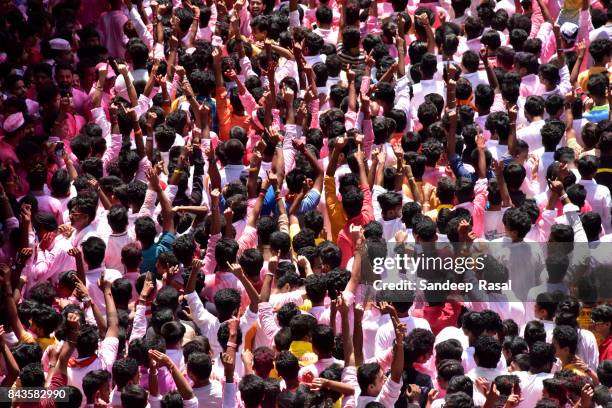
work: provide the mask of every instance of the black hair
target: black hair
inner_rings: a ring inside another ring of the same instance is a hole
[[[147,392],[142,386],[133,384],[127,384],[123,389],[121,393],[121,400],[122,406],[127,406],[135,408],[146,408],[147,404]]]
[[[495,368],[497,365],[501,356],[502,348],[498,341],[494,338],[489,336],[481,336],[476,340],[475,347],[474,357],[479,367],[480,366],[486,368]]]
[[[232,316],[233,313],[239,308],[241,300],[240,293],[236,289],[230,288],[223,288],[216,292],[214,298],[214,303],[220,316],[226,319]]]
[[[546,332],[544,326],[542,322],[538,320],[534,320],[529,322],[525,325],[523,337],[528,344],[530,349],[535,342],[539,341],[546,342]]]
[[[309,299],[314,303],[319,303],[323,301],[327,292],[327,279],[325,275],[312,274],[307,277],[305,283],[305,287],[306,293]]]
[[[528,215],[522,212],[519,208],[514,207],[507,209],[502,218],[502,221],[507,228],[513,231],[515,231],[520,239],[524,238],[526,234],[530,231],[531,227],[531,220]]]
[[[111,379],[111,374],[106,370],[99,369],[88,372],[84,377],[82,384],[84,394],[86,398],[88,403],[93,404],[95,401],[95,394],[105,383],[109,383]]]
[[[212,362],[209,355],[203,352],[194,352],[189,355],[187,362],[187,370],[198,378],[198,380],[205,380],[209,378],[212,371]]]
[[[121,389],[137,376],[139,369],[138,361],[133,358],[127,357],[115,361],[112,367],[112,377],[118,389]]]
[[[556,359],[555,356],[555,350],[552,344],[540,341],[535,341],[531,346],[529,350],[529,354],[530,370],[535,373],[550,370]]]
[[[559,347],[563,348],[568,347],[570,354],[575,354],[577,349],[578,341],[578,334],[575,328],[571,326],[563,325],[557,325],[553,331],[553,340],[556,341]]]
[[[22,368],[19,374],[19,377],[22,387],[43,387],[45,383],[45,378],[42,366],[40,362],[35,362],[29,364]]]
[[[95,268],[100,266],[103,261],[105,256],[106,246],[105,242],[101,239],[97,237],[90,237],[81,244],[84,259],[91,268]]]

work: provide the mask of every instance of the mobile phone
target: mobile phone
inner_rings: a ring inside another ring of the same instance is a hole
[[[64,149],[64,143],[60,141],[61,142],[57,142],[55,149],[55,153],[58,158],[61,159],[63,158],[65,152]]]
[[[220,47],[223,45],[223,41],[220,36],[214,35],[213,34],[212,41],[212,45],[216,47]]]
[[[118,76],[120,75],[117,64],[114,58],[113,57],[109,57],[108,60],[108,64],[113,70],[116,76]]]

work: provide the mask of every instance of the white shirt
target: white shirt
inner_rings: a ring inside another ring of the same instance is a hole
[[[545,123],[545,120],[540,120],[529,123],[529,125],[521,129],[517,129],[517,138],[526,142],[529,146],[529,150],[532,151],[542,147],[541,133],[540,132]]]
[[[395,333],[393,325],[391,321],[390,321],[381,326],[375,338],[375,354],[379,354],[385,351],[391,347],[395,338]],[[405,324],[407,329],[407,333],[409,333],[416,328],[422,328],[431,331],[429,323],[425,319],[409,316],[399,318],[400,322]]]
[[[535,302],[538,296],[543,293],[552,293],[556,291],[559,291],[565,295],[570,294],[566,284],[562,282],[563,283],[545,283],[537,286],[530,289],[527,295],[526,310],[526,321],[536,320],[534,309]]]
[[[588,180],[582,179],[577,183],[584,186],[587,194],[587,200],[591,206],[593,211],[599,214],[601,218],[603,227],[605,232],[608,233],[612,232],[611,217],[612,200],[610,191],[607,186],[598,184],[595,180]]]
[[[492,156],[494,160],[499,160],[503,157],[508,155],[508,146],[506,145],[500,145],[498,140],[488,140],[485,144],[486,148],[490,151]]]
[[[440,94],[445,100],[446,96],[446,92],[445,85],[443,81],[438,81],[431,79],[433,80],[422,80],[417,84],[413,85],[413,97],[410,104],[411,121],[418,121],[417,113],[419,106],[425,102],[425,96],[431,93]]]
[[[104,261],[106,267],[111,269],[118,270],[123,270],[123,265],[121,259],[121,251],[123,247],[135,241],[135,239],[127,232],[116,234],[111,234],[106,242],[106,249]]]
[[[112,269],[108,269],[101,267],[90,270],[85,273],[86,285],[93,303],[95,303],[104,317],[106,313],[106,304],[103,293],[98,286],[98,281],[101,277],[104,270],[104,279],[109,282],[113,283],[116,279],[120,279],[122,276],[119,271]]]
[[[220,408],[222,405],[223,393],[223,389],[221,383],[212,379],[209,384],[205,386],[201,387],[194,387],[193,390],[195,396],[198,400],[199,408]]]
[[[166,355],[168,355],[173,362],[180,370],[184,372],[186,370],[186,366],[184,358],[182,349],[178,348],[180,349],[167,349],[166,351]]]
[[[544,256],[540,247],[528,242],[522,242],[512,243],[508,237],[504,237],[493,241],[494,242],[504,243],[503,247],[497,248],[493,256],[508,267],[509,278],[512,282],[512,290],[519,299],[524,299],[530,289],[536,285],[537,279],[545,264]]]
[[[545,191],[547,187],[547,180],[546,176],[548,167],[554,162],[554,152],[546,152],[543,147],[535,150],[531,148],[531,144],[528,142],[530,148],[530,152],[538,156],[540,159],[538,166],[538,176],[539,192]],[[531,176],[529,173],[527,177]]]
[[[470,378],[474,382],[473,389],[473,397],[475,405],[480,406],[484,404],[486,400],[485,396],[481,393],[476,385],[476,378],[483,377],[492,383],[497,376],[507,374],[507,369],[505,368],[501,369],[497,367],[495,368],[486,368],[477,366],[473,368],[466,373],[466,376]],[[499,359],[503,361],[503,356]]]
[[[462,363],[465,372],[468,373],[477,367],[477,365],[474,359],[475,348],[473,346],[469,346],[463,351],[461,364]],[[502,355],[495,369],[488,369],[491,370],[496,370],[500,372],[505,373],[507,369],[507,365],[502,353]],[[487,369],[479,368],[485,370]]]
[[[242,173],[247,170],[246,166],[239,164],[238,165],[228,164],[224,168],[220,170],[221,181],[221,185],[224,186],[233,181],[239,180]]]
[[[97,354],[97,358],[86,367],[68,367],[67,370],[68,385],[74,386],[83,392],[82,384],[84,376],[89,372],[100,369],[106,370],[110,372],[117,355],[119,342],[118,337],[106,337],[100,344]],[[86,359],[77,359],[78,362]]]
[[[472,73],[467,73],[461,74],[461,76],[469,81],[471,85],[474,91],[479,84],[484,84],[488,85],[489,83],[486,72],[480,70]]]
[[[484,235],[486,240],[491,240],[503,237],[505,232],[505,228],[502,221],[503,216],[507,208],[503,208],[498,211],[485,211],[484,226]]]
[[[520,371],[511,373],[518,376],[520,380],[521,396],[522,400],[516,408],[530,408],[536,406],[537,402],[542,398],[543,386],[543,382],[545,379],[549,379],[553,377],[553,375],[549,373],[544,373],[532,374],[528,372]]]
[[[576,353],[592,370],[596,370],[599,363],[599,351],[597,341],[594,335],[591,331],[582,329],[578,329],[578,345]]]

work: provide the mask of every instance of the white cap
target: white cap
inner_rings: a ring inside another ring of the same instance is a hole
[[[21,128],[25,124],[25,120],[23,115],[20,111],[16,113],[12,114],[6,118],[3,125],[3,129],[8,133],[14,132]]]
[[[61,38],[54,38],[49,41],[50,48],[53,50],[62,51],[70,51],[71,47],[70,43],[66,40]]]

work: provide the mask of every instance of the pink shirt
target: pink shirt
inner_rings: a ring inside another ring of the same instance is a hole
[[[106,47],[110,56],[118,58],[123,58],[125,55],[125,46],[127,39],[123,32],[123,26],[128,21],[128,17],[120,10],[113,10],[102,14],[98,21],[98,30],[101,35],[102,44]]]
[[[57,221],[58,225],[62,225],[64,223],[63,218],[63,213],[62,206],[61,202],[57,199],[49,195],[46,195],[42,192],[31,192],[35,197],[38,203],[39,212],[43,212],[52,214]]]
[[[461,203],[454,207],[456,208],[465,208],[469,210],[472,216],[473,222],[473,227],[472,229],[478,238],[484,238],[484,217],[488,194],[488,181],[485,177],[477,180],[474,189],[475,197],[473,202]]]
[[[0,138],[0,161],[5,162],[8,160],[12,160],[15,163],[19,163],[19,161],[16,155],[15,151],[15,147],[4,141],[3,137],[1,140]]]

